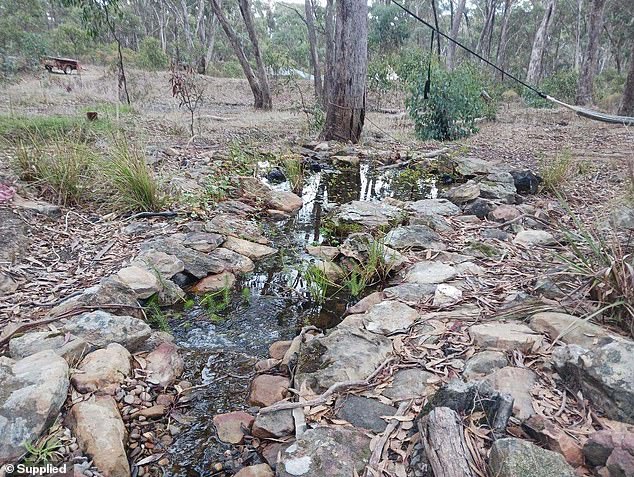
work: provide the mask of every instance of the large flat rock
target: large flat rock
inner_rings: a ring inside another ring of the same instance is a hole
[[[414,213],[417,216],[433,216],[437,215],[442,216],[453,216],[461,213],[461,209],[450,201],[446,199],[425,199],[417,201],[408,204],[407,209]]]
[[[371,332],[386,335],[394,333],[407,331],[412,324],[419,318],[418,312],[414,309],[405,304],[398,301],[391,301],[387,300],[370,307],[367,312],[362,315],[363,324],[366,329]]]
[[[69,385],[69,368],[67,362],[52,350],[44,350],[18,361],[5,357],[0,357],[0,465],[17,461],[26,451],[22,443],[30,443],[39,438],[58,415],[66,397]]]
[[[399,208],[384,202],[353,201],[341,206],[337,211],[333,217],[336,223],[348,223],[358,224],[366,228],[372,229],[387,226],[391,224],[401,216],[402,212]]]
[[[541,312],[532,316],[530,320],[529,326],[537,332],[548,335],[551,340],[558,339],[567,344],[575,344],[583,347],[590,348],[598,344],[601,339],[612,336],[606,329],[598,325],[590,323],[586,320],[568,314],[556,312]]]
[[[543,342],[543,336],[525,325],[520,323],[511,323],[489,322],[476,325],[469,328],[469,333],[476,345],[482,348],[488,348],[504,350],[509,350],[518,349],[526,353]]]
[[[391,230],[385,237],[385,244],[388,246],[398,250],[405,249],[420,249],[445,250],[446,247],[441,238],[436,232],[429,227],[424,225],[410,225],[408,226],[401,226]]]
[[[561,454],[541,448],[527,441],[515,438],[503,438],[495,441],[491,449],[489,463],[491,474],[497,477],[575,477],[574,469],[568,465]]]
[[[409,269],[405,277],[405,282],[409,283],[426,284],[438,284],[452,279],[458,274],[458,270],[452,265],[436,261],[420,261]]]

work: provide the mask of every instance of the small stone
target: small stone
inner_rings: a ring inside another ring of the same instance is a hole
[[[484,219],[494,207],[490,201],[484,199],[478,198],[472,202],[468,203],[463,210],[466,215],[475,215],[479,219]]]
[[[174,400],[174,396],[169,394],[159,394],[156,399],[156,404],[158,405],[169,406],[173,404]]]
[[[236,411],[228,413],[214,416],[213,421],[215,427],[218,434],[218,437],[221,441],[232,444],[238,444],[242,443],[245,434],[243,429],[249,430],[254,422],[254,417],[247,413],[242,411]]]
[[[468,379],[476,379],[487,375],[499,369],[507,366],[508,362],[504,353],[496,351],[485,350],[474,354],[465,364],[463,371],[463,376]]]
[[[257,415],[253,424],[252,431],[253,436],[261,438],[281,438],[293,434],[295,427],[294,421],[291,410],[282,410],[278,411],[265,413],[261,412]]]
[[[287,350],[290,348],[292,341],[288,340],[289,341],[277,341],[273,343],[269,346],[269,354],[272,359],[282,360]]]
[[[420,261],[410,268],[405,277],[405,282],[409,283],[428,284],[436,284],[445,282],[455,277],[458,272],[454,266],[434,261]]]
[[[403,369],[399,370],[394,374],[391,386],[384,389],[382,394],[394,401],[397,401],[414,398],[418,398],[429,395],[433,392],[434,388],[432,383],[438,381],[434,374],[419,368],[411,368],[409,369]]]
[[[454,286],[441,283],[437,287],[434,296],[433,302],[433,306],[440,306],[452,304],[457,302],[461,300],[463,294],[461,290]]]
[[[369,308],[367,312],[362,315],[360,315],[365,329],[371,332],[385,335],[405,331],[419,318],[418,312],[409,306],[397,301],[384,301]]]
[[[348,395],[337,399],[335,406],[336,412],[336,416],[349,422],[354,426],[373,431],[379,433],[385,430],[387,423],[381,416],[391,416],[395,415],[397,410],[392,406],[386,405],[375,399],[367,398],[354,395]]]
[[[172,343],[166,342],[161,344],[152,352],[146,356],[146,370],[148,374],[147,377],[148,382],[165,387],[173,383],[184,371],[184,363],[183,358],[179,355],[177,346]]]
[[[472,180],[460,185],[455,186],[445,192],[443,196],[455,204],[460,205],[476,199],[480,196],[480,185]]]
[[[135,396],[131,394],[127,394],[123,399],[125,403],[131,405],[133,404],[135,400]]]
[[[513,243],[527,247],[536,246],[547,246],[556,245],[557,241],[551,233],[541,230],[523,230],[518,233],[513,241]]]
[[[163,416],[166,412],[165,406],[157,404],[157,405],[142,409],[132,414],[133,417],[155,418],[159,418]]]
[[[143,268],[136,266],[130,266],[122,269],[117,272],[117,278],[133,290],[137,298],[142,299],[146,299],[159,292],[162,288],[156,274]]]
[[[256,465],[250,466],[243,468],[234,475],[234,477],[273,477],[275,475],[268,464],[260,464]]]
[[[248,399],[249,404],[256,406],[266,407],[285,399],[290,382],[288,378],[282,376],[270,375],[259,375],[252,381]]]
[[[488,218],[493,221],[503,223],[516,219],[521,216],[522,213],[515,207],[511,205],[500,205],[494,209],[488,214]]]

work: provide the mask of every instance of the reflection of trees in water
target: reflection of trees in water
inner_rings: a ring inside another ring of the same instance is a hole
[[[339,174],[328,174],[327,179],[328,198],[330,202],[342,204],[356,200],[360,200],[362,187],[361,174],[361,169],[359,164],[340,170]]]

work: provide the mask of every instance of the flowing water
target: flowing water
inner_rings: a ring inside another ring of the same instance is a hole
[[[268,357],[268,347],[273,341],[293,339],[304,325],[311,324],[324,329],[334,326],[341,320],[351,298],[342,292],[330,297],[320,306],[311,301],[300,272],[304,264],[314,259],[305,253],[306,245],[324,243],[321,229],[322,219],[333,206],[356,200],[371,200],[393,197],[402,200],[415,200],[436,196],[435,181],[395,169],[376,170],[370,162],[343,168],[324,169],[306,176],[302,192],[303,206],[295,216],[285,220],[263,224],[267,235],[279,253],[256,263],[256,269],[238,282],[228,307],[211,318],[204,307],[195,307],[182,318],[171,322],[176,341],[183,351],[186,367],[185,378],[197,387],[183,431],[177,435],[170,449],[173,465],[170,474],[182,476],[209,475],[211,466],[216,462],[225,460],[239,451],[217,440],[212,422],[214,414],[248,408],[246,398],[255,362]],[[288,182],[274,187],[285,188]]]

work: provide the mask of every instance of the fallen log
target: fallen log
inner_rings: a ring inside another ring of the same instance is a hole
[[[433,471],[434,477],[476,477],[472,470],[476,467],[466,444],[461,420],[456,412],[446,407],[437,407],[418,421],[419,430],[427,459]]]

